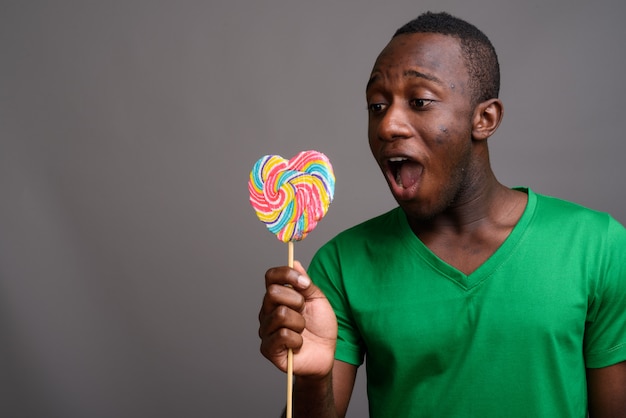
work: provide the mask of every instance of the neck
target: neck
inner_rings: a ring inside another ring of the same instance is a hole
[[[523,214],[527,200],[527,195],[519,191],[512,190],[495,181],[480,189],[469,198],[457,202],[447,210],[427,221],[414,222],[409,221],[412,229],[419,239],[435,254],[441,259],[464,273],[469,275],[485,262],[502,244],[509,235]]]
[[[460,191],[455,199],[447,209],[427,220],[409,219],[409,223],[414,232],[419,236],[437,233],[449,233],[457,235],[469,234],[484,227],[515,224],[519,218],[516,213],[522,215],[518,209],[523,197],[521,193],[510,189],[498,182],[492,172],[488,171],[482,178],[469,184]]]

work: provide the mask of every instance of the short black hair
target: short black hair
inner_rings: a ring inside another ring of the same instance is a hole
[[[401,27],[395,32],[394,37],[404,34],[421,33],[435,33],[452,36],[459,39],[462,52],[469,75],[469,80],[473,104],[475,105],[486,100],[498,97],[500,86],[500,74],[498,58],[494,47],[486,35],[475,26],[463,20],[444,12],[437,13],[426,12]]]

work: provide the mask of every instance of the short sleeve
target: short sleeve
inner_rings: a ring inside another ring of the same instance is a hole
[[[592,288],[592,296],[587,317],[584,345],[584,351],[586,366],[592,368],[606,367],[626,360],[626,229],[610,216],[605,244],[598,256],[601,261],[596,283]]]
[[[331,241],[321,248],[314,257],[308,270],[309,275],[313,281],[324,293],[334,310],[338,324],[338,335],[335,359],[360,367],[364,359],[364,352],[362,340],[352,314],[342,281],[339,255],[335,243]]]

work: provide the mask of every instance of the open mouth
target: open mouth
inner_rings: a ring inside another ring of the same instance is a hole
[[[388,167],[388,175],[395,183],[399,188],[408,189],[416,184],[424,168],[420,164],[405,157],[393,157],[388,159],[387,165]]]
[[[395,181],[398,186],[403,187],[401,172],[402,165],[409,160],[403,157],[393,157],[388,160],[388,166]]]

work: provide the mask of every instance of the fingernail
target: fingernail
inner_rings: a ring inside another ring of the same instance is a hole
[[[303,288],[307,288],[311,283],[310,279],[306,276],[302,275],[299,275],[297,279],[298,285],[302,287]]]

